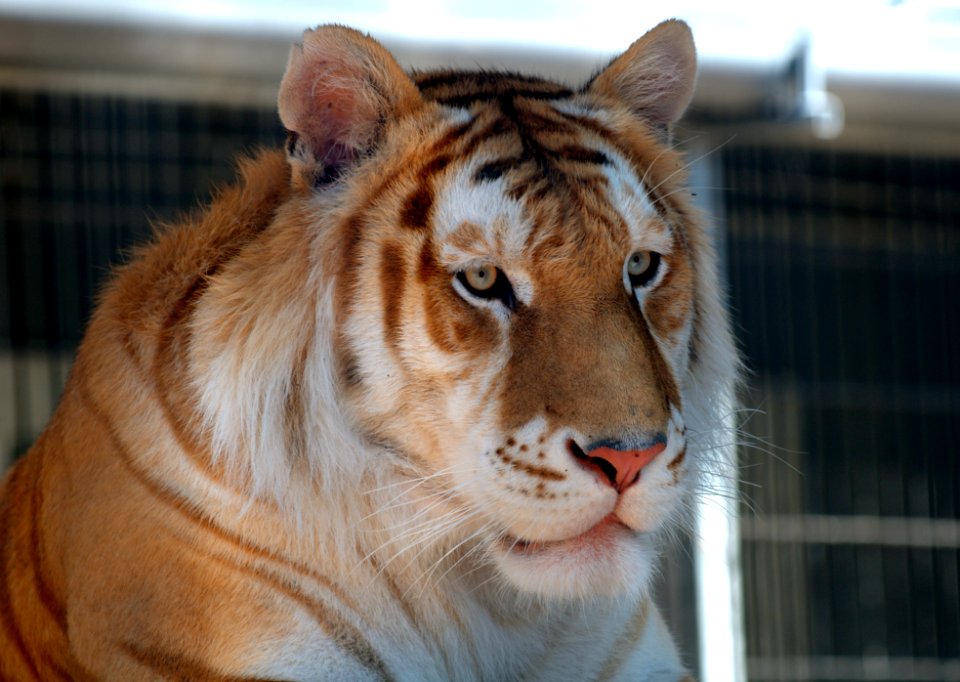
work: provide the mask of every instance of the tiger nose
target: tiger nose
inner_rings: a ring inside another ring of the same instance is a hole
[[[639,478],[642,469],[655,459],[666,447],[665,440],[659,437],[652,446],[640,449],[630,448],[618,442],[603,441],[589,446],[586,452],[571,440],[568,444],[570,451],[581,464],[595,473],[601,481],[610,485],[621,493],[634,484]]]

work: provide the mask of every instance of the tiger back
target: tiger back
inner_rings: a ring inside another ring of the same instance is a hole
[[[289,134],[286,147],[241,162],[237,185],[222,190],[208,208],[160,233],[108,283],[80,347],[59,406],[41,438],[5,477],[0,498],[0,679],[352,680],[677,680],[687,676],[649,592],[663,536],[685,522],[690,500],[729,401],[736,363],[707,232],[690,204],[681,158],[669,147],[669,131],[692,97],[696,66],[692,39],[685,24],[670,20],[650,31],[581,88],[512,73],[441,71],[407,74],[377,41],[342,26],[318,27],[293,48],[279,95],[279,115]]]

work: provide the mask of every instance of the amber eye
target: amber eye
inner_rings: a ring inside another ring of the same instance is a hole
[[[627,260],[625,266],[627,276],[632,288],[642,287],[650,283],[656,275],[660,264],[660,255],[652,251],[640,250],[631,254]]]
[[[498,299],[510,310],[516,310],[516,297],[508,278],[495,266],[491,264],[484,264],[456,272],[456,278],[472,296],[482,299]]]
[[[481,295],[494,287],[498,277],[498,272],[497,268],[490,264],[486,264],[465,270],[464,277],[471,292]]]

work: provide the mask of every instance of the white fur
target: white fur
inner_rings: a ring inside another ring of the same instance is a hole
[[[466,165],[448,173],[434,203],[434,240],[453,287],[466,301],[490,309],[497,339],[484,359],[436,348],[421,314],[427,293],[410,287],[400,305],[403,330],[396,349],[386,348],[376,255],[366,251],[358,282],[363,295],[344,320],[332,303],[336,282],[329,274],[336,229],[343,219],[323,198],[314,201],[316,232],[306,246],[312,277],[302,287],[314,295],[288,301],[268,289],[259,292],[259,315],[237,315],[237,295],[216,278],[196,308],[194,339],[221,338],[216,348],[199,342],[189,350],[201,408],[219,459],[260,498],[277,508],[287,547],[329,574],[341,576],[362,604],[364,630],[399,679],[502,679],[523,669],[523,660],[543,661],[542,668],[527,671],[528,679],[584,679],[611,657],[610,645],[648,597],[660,532],[678,521],[695,472],[713,443],[709,436],[727,410],[736,361],[718,288],[713,254],[695,251],[697,314],[674,339],[657,339],[681,389],[682,405],[672,406],[666,449],[645,469],[638,483],[620,495],[572,459],[566,441],[587,442],[587,436],[570,429],[549,430],[545,420],[537,417],[512,433],[503,433],[498,424],[499,406],[490,400],[508,362],[510,315],[494,302],[471,301],[452,279],[456,270],[487,261],[503,268],[525,306],[540,300],[525,246],[533,224],[522,203],[505,197],[503,181],[473,183],[474,166]],[[614,150],[607,149],[610,205],[627,221],[632,246],[669,254],[672,228],[657,217],[643,183]],[[622,670],[623,679],[679,679],[684,673],[660,618],[651,607],[650,618]],[[340,657],[323,632],[308,628],[265,675],[304,677],[298,653],[314,647],[317,676],[347,679],[358,670]],[[310,338],[302,371],[305,407],[302,461],[291,457],[284,419],[298,354]],[[333,364],[334,334],[342,333],[358,361],[363,386],[348,401]],[[518,462],[520,446],[541,448],[544,457],[522,461],[563,475],[537,491]],[[464,249],[450,241],[464,224],[479,226],[482,238]],[[220,326],[228,314],[245,333],[224,335]],[[511,461],[496,455],[509,438],[515,443]],[[687,344],[697,342],[696,365],[687,366]],[[450,605],[467,627],[461,632],[450,617]],[[412,623],[402,603],[414,604],[418,617]],[[669,465],[686,451],[686,461],[674,472]],[[699,437],[688,443],[684,421]],[[464,119],[464,111],[453,111],[446,122]],[[386,588],[386,577],[401,591],[400,597]],[[424,383],[411,393],[411,376]],[[614,512],[620,524],[602,524]]]
[[[405,586],[405,595],[429,608],[431,592],[452,590],[468,595],[458,607],[476,632],[474,644],[503,654],[483,663],[482,674],[472,659],[462,664],[487,678],[496,678],[541,641],[535,633],[566,632],[540,623],[527,632],[527,639],[508,637],[482,614],[493,603],[512,612],[510,604],[526,598],[545,604],[581,603],[584,612],[609,614],[589,623],[604,641],[611,642],[617,618],[626,618],[635,604],[646,599],[656,560],[659,528],[674,523],[691,479],[676,487],[667,466],[686,444],[681,414],[674,411],[667,448],[622,498],[572,462],[564,444],[569,437],[583,442],[585,435],[568,431],[548,434],[540,419],[509,435],[495,429],[497,406],[479,400],[497,382],[507,357],[494,355],[482,368],[432,347],[426,328],[407,318],[399,358],[383,349],[382,306],[373,298],[358,305],[345,327],[353,350],[361,357],[365,383],[375,387],[362,402],[368,416],[422,425],[404,439],[401,453],[372,446],[355,430],[356,418],[343,412],[331,356],[334,315],[331,284],[318,277],[313,283],[317,305],[312,310],[295,301],[271,300],[275,314],[267,324],[255,319],[248,338],[229,337],[223,349],[196,351],[195,360],[205,415],[222,453],[232,452],[231,467],[246,471],[255,489],[277,500],[296,517],[295,526],[345,555],[354,549],[350,534],[326,539],[322,519],[333,512],[358,533],[372,556]],[[325,501],[309,500],[313,487],[298,480],[285,450],[282,417],[295,350],[311,329],[318,330],[304,366],[308,413],[306,440],[309,468],[327,491]],[[566,472],[566,479],[550,487],[559,497],[534,506],[507,488],[525,485],[523,476],[489,456],[507,436],[532,445],[543,435],[546,457],[537,464]],[[369,636],[383,644],[392,671],[402,679],[443,679],[448,672],[442,666],[429,673],[436,650],[415,637],[405,643],[390,626]],[[679,679],[683,671],[657,616],[653,618],[632,666],[647,678]],[[487,241],[478,247],[519,281],[523,254],[516,243],[498,242],[492,223],[523,228],[525,215],[505,200],[485,224]],[[405,370],[440,376],[472,370],[470,381],[458,384],[438,403],[410,404],[401,401]],[[721,374],[716,379],[687,376],[681,380],[686,418],[702,425],[714,423],[719,406],[703,398],[723,386]],[[493,184],[466,188],[465,181],[438,199],[449,221],[476,220]],[[340,662],[320,631],[298,636],[297,650],[314,647],[317,675],[339,670],[342,680],[361,673],[351,661]],[[661,249],[662,227],[652,228],[640,194],[618,196],[623,212],[642,217],[629,220],[637,246]],[[640,535],[622,533],[593,545],[575,539],[613,511]],[[215,283],[197,310],[195,334],[201,338],[221,317]],[[263,674],[304,677],[298,653],[288,649],[288,657],[263,668]],[[478,256],[442,245],[444,266],[452,270]],[[518,538],[545,543],[542,552],[517,552],[510,545]],[[452,652],[468,646],[449,628],[441,635]],[[573,647],[580,665],[598,668],[603,660]],[[375,580],[360,561],[353,569],[361,586]],[[616,597],[621,600],[622,617],[595,602]],[[509,316],[499,317],[501,339],[506,349]],[[311,252],[324,252],[323,236],[319,234]],[[537,300],[532,282],[524,295],[528,302]],[[413,477],[427,474],[431,480],[419,485]],[[418,453],[431,453],[440,459],[424,461]],[[418,308],[414,300],[404,315]]]

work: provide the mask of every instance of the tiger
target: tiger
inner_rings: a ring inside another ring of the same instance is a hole
[[[665,539],[689,523],[699,473],[711,462],[710,439],[729,408],[738,365],[706,219],[694,207],[683,160],[670,135],[693,97],[697,56],[689,27],[672,19],[653,28],[579,87],[509,71],[405,70],[375,38],[338,24],[312,28],[292,47],[277,99],[287,142],[238,160],[237,180],[217,191],[209,204],[163,227],[112,273],[99,298],[51,422],[4,478],[0,495],[0,678],[7,680],[691,680],[651,593]]]

